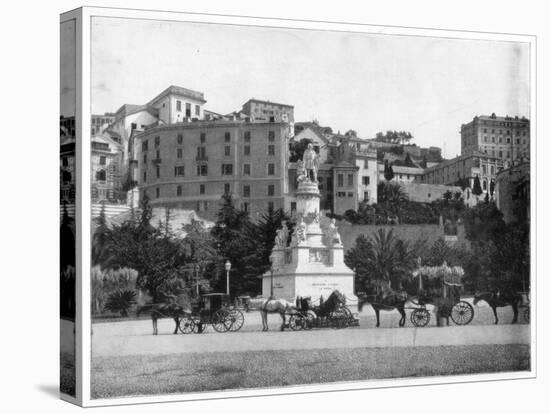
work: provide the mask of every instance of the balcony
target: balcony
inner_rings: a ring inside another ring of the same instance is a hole
[[[205,155],[198,155],[195,157],[196,161],[202,161],[206,162],[208,161],[208,157]]]
[[[152,160],[152,163],[156,165],[157,165],[161,164],[162,160],[161,158],[156,158]]]

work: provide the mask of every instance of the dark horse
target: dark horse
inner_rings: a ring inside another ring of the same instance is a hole
[[[158,335],[158,319],[167,318],[172,318],[175,323],[175,328],[173,334],[177,334],[180,324],[181,318],[188,315],[191,312],[179,304],[172,302],[166,303],[159,303],[147,304],[137,307],[137,316],[145,312],[149,312],[151,316],[153,327],[153,335]]]
[[[514,315],[511,323],[514,324],[517,322],[518,316],[518,307],[523,301],[521,294],[515,292],[510,290],[507,290],[502,292],[484,292],[476,294],[474,298],[474,305],[477,305],[478,302],[482,300],[488,303],[492,309],[495,317],[495,324],[498,324],[497,307],[501,307],[512,306],[513,311]]]
[[[406,321],[405,304],[407,300],[407,294],[402,292],[395,291],[391,291],[384,294],[379,293],[368,295],[360,295],[358,298],[358,311],[361,312],[364,304],[369,303],[375,311],[377,323],[376,322],[376,327],[380,327],[380,311],[390,311],[397,309],[401,316],[399,323],[400,328],[404,326]]]

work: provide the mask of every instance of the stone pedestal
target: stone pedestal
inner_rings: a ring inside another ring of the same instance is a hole
[[[287,241],[281,242],[279,237],[271,254],[272,270],[263,275],[263,296],[268,298],[271,294],[277,298],[282,298],[294,302],[297,296],[310,297],[314,304],[318,302],[321,296],[325,299],[336,289],[346,296],[348,306],[356,310],[357,298],[354,293],[354,272],[344,264],[344,249],[339,236],[333,222],[320,214],[319,205],[320,195],[317,183],[306,179],[299,183],[296,195],[297,203],[296,225],[288,247]]]

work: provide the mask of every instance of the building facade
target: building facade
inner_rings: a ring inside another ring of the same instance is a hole
[[[516,163],[508,168],[504,169],[497,174],[495,190],[495,201],[498,209],[502,212],[504,221],[508,223],[520,220],[529,220],[530,214],[529,206],[530,194],[530,161]]]
[[[423,174],[414,181],[418,183],[429,184],[456,185],[461,180],[467,180],[469,184],[464,193],[465,202],[469,205],[475,204],[479,198],[484,198],[489,191],[489,198],[494,197],[491,193],[491,188],[494,188],[494,182],[499,171],[504,168],[505,161],[497,157],[476,151],[468,155],[462,155],[452,159],[446,160],[435,166],[425,169]],[[481,187],[483,194],[476,198],[471,193],[474,183],[475,177],[479,177]]]
[[[204,218],[215,218],[218,211],[221,196],[226,193],[231,194],[236,205],[255,218],[271,209],[285,208],[285,197],[288,193],[288,123],[273,122],[254,122],[218,120],[164,125],[147,129],[136,136],[139,192],[146,192],[152,205],[196,210]]]
[[[120,144],[107,137],[97,136],[92,137],[91,148],[91,192],[92,202],[111,201],[116,201],[125,202],[125,195],[120,192],[122,176],[121,157],[122,152]]]
[[[262,100],[252,98],[243,104],[241,112],[247,115],[251,118],[251,121],[270,122],[285,122],[292,126],[294,125],[294,107],[291,105],[283,104]]]
[[[524,117],[511,117],[507,116],[503,117],[497,116],[494,113],[489,116],[475,116],[471,122],[461,126],[461,155],[468,155],[474,152],[481,152],[493,157],[503,160],[510,161],[522,158],[529,158],[530,150],[530,121]]]

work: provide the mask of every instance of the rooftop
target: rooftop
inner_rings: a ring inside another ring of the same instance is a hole
[[[169,95],[178,95],[183,96],[197,100],[203,102],[201,103],[206,103],[206,100],[204,98],[204,93],[177,86],[171,85],[163,91],[150,101],[147,105],[153,105],[161,99]]]
[[[248,104],[251,103],[260,103],[273,105],[286,107],[290,108],[294,108],[294,106],[292,105],[278,103],[269,101],[270,100],[263,100],[252,98],[243,104],[243,107]]]

